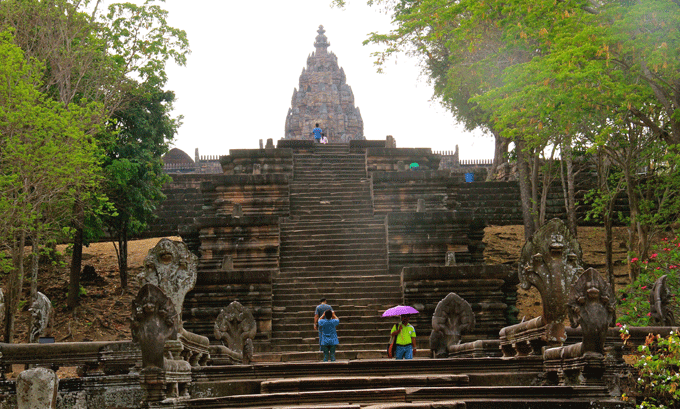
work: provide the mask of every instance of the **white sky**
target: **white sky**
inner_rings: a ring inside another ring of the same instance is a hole
[[[424,78],[420,78],[416,62],[404,56],[388,63],[383,74],[377,74],[370,52],[379,50],[374,46],[363,46],[362,42],[371,31],[386,32],[390,27],[389,17],[375,8],[367,7],[365,0],[352,0],[345,10],[329,7],[330,0],[269,0],[247,1],[225,0],[168,0],[162,5],[169,13],[169,24],[187,32],[192,52],[185,67],[170,65],[167,70],[169,78],[167,88],[176,92],[175,115],[184,115],[184,120],[173,145],[193,157],[195,148],[199,148],[200,155],[225,155],[232,149],[253,149],[259,146],[259,139],[273,138],[275,142],[283,137],[286,115],[308,55],[315,50],[313,45],[319,25],[323,25],[330,44],[329,51],[335,53],[355,96],[355,105],[360,109],[364,123],[364,134],[367,139],[384,139],[386,135],[394,135],[398,147],[430,147],[434,150],[453,150],[459,145],[461,159],[487,159],[493,157],[493,139],[478,132],[468,134],[437,102],[431,102],[432,90]]]

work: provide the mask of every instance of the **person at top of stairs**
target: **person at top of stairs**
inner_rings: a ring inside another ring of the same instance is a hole
[[[319,339],[320,351],[323,351],[322,344],[322,335],[321,328],[318,327],[318,322],[321,316],[323,316],[326,311],[331,310],[332,312],[332,307],[326,302],[326,298],[320,298],[320,304],[316,308],[314,318],[314,329],[319,331]]]
[[[326,310],[322,318],[318,322],[319,330],[322,337],[320,342],[323,353],[323,361],[327,362],[330,357],[330,361],[335,361],[335,351],[336,347],[339,343],[336,328],[339,323],[339,319],[338,318],[333,310]]]
[[[312,130],[311,135],[313,135],[315,142],[319,143],[321,140],[322,136],[324,136],[323,130],[320,127],[318,123],[316,123],[315,126],[316,127]]]

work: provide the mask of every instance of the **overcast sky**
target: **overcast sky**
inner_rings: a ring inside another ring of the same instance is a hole
[[[193,157],[196,147],[201,155],[225,155],[232,149],[257,148],[259,139],[273,138],[275,142],[283,137],[286,115],[308,55],[315,50],[313,45],[319,25],[323,25],[330,44],[329,51],[335,53],[355,96],[355,105],[360,109],[364,123],[364,133],[367,139],[384,139],[386,135],[394,135],[398,147],[430,147],[434,150],[453,150],[459,144],[461,159],[485,159],[493,157],[493,139],[478,132],[468,133],[437,103],[431,101],[432,89],[420,75],[415,61],[402,56],[388,63],[383,74],[377,74],[370,53],[379,49],[374,46],[362,46],[363,42],[371,31],[386,32],[390,25],[389,17],[377,9],[366,6],[365,0],[351,0],[345,10],[329,7],[330,0],[269,0],[247,1],[225,0],[167,0],[163,6],[169,11],[169,24],[187,32],[192,52],[185,67],[168,66],[168,88],[176,93],[175,114],[185,116],[174,145]]]

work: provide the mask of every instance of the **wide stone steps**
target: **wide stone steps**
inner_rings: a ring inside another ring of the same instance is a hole
[[[392,276],[384,268],[359,266],[339,267],[332,265],[326,266],[315,266],[293,267],[287,268],[291,271],[280,271],[280,277],[285,278],[304,279],[318,282],[322,282],[325,275],[331,277],[337,274],[341,274],[347,276],[354,274],[358,277],[373,274],[377,276]]]
[[[335,242],[321,241],[311,239],[306,241],[303,243],[286,243],[285,247],[280,247],[286,252],[292,252],[296,251],[309,253],[314,252],[317,254],[322,254],[327,251],[336,252],[341,252],[344,250],[353,250],[357,248],[356,240],[348,241],[335,240]],[[376,238],[370,238],[366,240],[362,240],[362,244],[361,248],[365,250],[375,250],[386,249],[386,245],[383,240]]]
[[[392,276],[387,274],[378,276],[370,275],[365,276],[357,275],[345,275],[341,276],[335,275],[314,280],[306,278],[297,278],[290,276],[277,275],[272,281],[272,287],[277,291],[284,292],[291,289],[294,291],[302,291],[315,288],[337,288],[341,285],[348,293],[359,289],[374,291],[375,288],[391,288],[392,285],[401,292],[399,280]]]
[[[291,214],[298,216],[302,216],[310,218],[323,218],[341,221],[352,219],[359,219],[374,215],[373,214],[373,210],[371,206],[367,205],[359,205],[355,207],[344,206],[342,207],[335,207],[332,205],[318,205],[318,206],[306,204],[302,206],[291,205]]]
[[[587,386],[576,387],[564,386],[541,387],[525,386],[463,386],[382,387],[350,389],[345,390],[329,386],[324,390],[299,390],[295,391],[228,396],[216,398],[192,399],[187,407],[204,409],[231,408],[334,408],[347,406],[327,406],[340,404],[345,405],[349,402],[359,408],[376,409],[426,409],[430,408],[473,409],[501,408],[506,409],[578,409],[592,408],[595,400],[598,408],[612,408],[621,407],[621,401],[607,396],[606,388]],[[341,380],[337,380],[337,384],[342,384]]]
[[[380,386],[385,387],[414,387],[468,385],[470,381],[468,375],[461,374],[439,375],[425,374],[427,375],[398,375],[376,376],[348,376],[336,378],[317,377],[286,379],[274,379],[265,381],[261,383],[261,393],[287,392],[304,390],[311,391],[318,390],[318,391],[331,389],[338,390],[356,389],[360,388]]]

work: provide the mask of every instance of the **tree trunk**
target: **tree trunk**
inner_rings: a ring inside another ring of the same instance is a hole
[[[31,303],[36,299],[38,290],[37,289],[39,266],[39,243],[40,239],[39,234],[36,228],[32,241],[31,264],[31,283],[29,299],[29,303]],[[29,328],[32,328],[34,319],[32,313],[29,316]],[[28,341],[32,343],[34,341],[30,340]]]
[[[576,211],[575,208],[575,183],[573,165],[572,147],[569,145],[565,150],[567,185],[567,206],[566,211],[567,221],[567,225],[574,238],[578,236]]]
[[[13,240],[12,256],[13,266],[11,274],[10,272],[8,293],[5,310],[4,335],[4,339],[6,343],[13,343],[14,327],[23,285],[24,273],[24,250],[26,238],[26,233],[21,231],[20,237]]]
[[[531,193],[532,215],[535,229],[538,229],[541,225],[539,218],[539,168],[540,160],[539,155],[532,151],[531,153],[532,157],[531,162]]]
[[[73,242],[73,251],[70,272],[68,297],[67,304],[68,308],[72,310],[78,305],[80,289],[80,275],[82,263],[83,232],[82,227],[78,227],[76,230]]]
[[[127,269],[128,265],[127,261],[128,257],[128,249],[127,228],[126,224],[121,230],[118,236],[119,248],[118,257],[119,271],[121,283],[121,289],[123,290],[127,288],[128,280]]]
[[[642,245],[645,239],[645,237],[638,221],[639,209],[639,203],[638,198],[635,192],[634,181],[629,168],[624,168],[624,176],[626,183],[626,189],[629,203],[630,215],[630,224],[628,228],[629,242],[629,253],[628,257],[629,275],[631,282],[635,281],[639,274],[639,269],[636,263],[630,263],[631,253],[636,253],[641,261],[647,258],[646,250],[646,246]]]
[[[524,225],[524,231],[525,239],[527,240],[532,236],[536,229],[536,228],[531,210],[531,189],[529,181],[529,170],[526,152],[524,152],[524,143],[520,137],[516,143],[517,160],[517,164],[519,176],[519,184],[521,201],[521,205]]]
[[[492,130],[491,132],[494,136],[495,141],[495,145],[494,156],[492,166],[487,176],[487,180],[495,180],[495,176],[500,165],[507,162],[507,156],[510,140],[501,136],[497,133]]]

